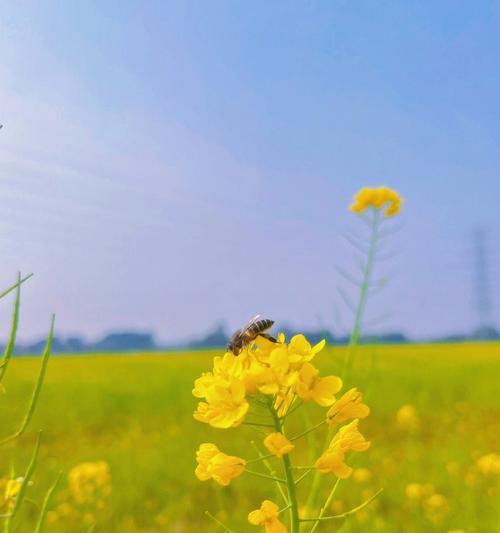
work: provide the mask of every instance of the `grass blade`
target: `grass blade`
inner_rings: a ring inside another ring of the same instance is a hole
[[[62,473],[59,473],[54,483],[49,489],[46,494],[37,524],[34,533],[42,533],[44,529],[46,517],[49,505],[54,491],[56,487],[60,480]]]
[[[1,293],[0,294],[0,299],[4,297],[23,283],[29,279],[34,275],[31,273],[17,282],[6,290]]]
[[[49,334],[43,355],[39,375],[33,391],[29,407],[21,424],[18,430],[11,435],[0,440],[0,446],[19,437],[24,432],[32,417],[36,407],[43,383],[48,363],[53,336],[55,317],[54,315],[52,318]]]
[[[20,508],[23,502],[27,488],[37,464],[38,457],[41,437],[41,433],[39,433],[37,439],[34,451],[30,462],[25,473],[19,492],[15,500],[14,506],[11,513],[6,522],[4,532],[9,533],[12,531],[12,522]]]
[[[4,352],[0,366],[0,382],[2,381],[5,374],[13,352],[15,344],[16,336],[18,325],[19,315],[20,293],[21,277],[19,273],[18,278],[18,282],[16,288],[16,296],[13,315],[12,322],[10,337]]]

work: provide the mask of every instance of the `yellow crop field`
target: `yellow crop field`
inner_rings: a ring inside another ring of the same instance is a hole
[[[43,429],[39,463],[22,509],[21,531],[32,531],[42,498],[60,471],[63,475],[50,506],[46,529],[55,533],[86,533],[95,522],[95,532],[188,532],[223,531],[205,516],[206,509],[237,533],[257,530],[247,523],[247,511],[258,508],[263,499],[275,497],[274,486],[247,474],[224,488],[211,481],[201,482],[194,476],[195,452],[201,442],[223,443],[226,452],[249,458],[249,441],[262,442],[262,429],[248,426],[222,431],[194,421],[192,414],[198,401],[191,394],[194,379],[210,368],[214,352],[205,351],[193,353],[71,356],[52,357],[37,410],[27,432],[16,443],[15,448],[1,448],[0,463],[4,486],[12,471],[22,474],[31,456],[38,429]],[[353,475],[341,483],[331,505],[331,513],[340,513],[361,503],[383,487],[383,492],[368,506],[348,519],[320,524],[318,531],[446,532],[491,533],[499,530],[500,469],[498,457],[500,428],[500,344],[491,343],[461,344],[367,346],[357,349],[353,377],[372,411],[363,424],[363,435],[372,442],[369,452],[350,457],[348,463],[355,468]],[[17,358],[11,363],[1,401],[2,434],[13,431],[24,411],[39,364],[38,358]],[[71,476],[85,475],[85,463],[93,463],[101,483],[88,499],[72,490]],[[329,347],[317,362],[322,371],[339,374],[346,354],[346,348]],[[312,431],[297,452],[306,464],[318,455],[324,439]],[[313,423],[319,412],[311,408],[296,415],[310,417]],[[321,490],[326,494],[328,488],[326,475]],[[306,483],[297,490],[308,491]]]

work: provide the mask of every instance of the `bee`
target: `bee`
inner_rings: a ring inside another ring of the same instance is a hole
[[[260,319],[260,313],[251,320],[241,329],[239,329],[233,334],[227,347],[228,351],[232,353],[236,356],[240,354],[243,349],[254,341],[259,336],[263,337],[273,342],[278,342],[275,338],[265,332],[272,327],[275,321],[268,319]]]

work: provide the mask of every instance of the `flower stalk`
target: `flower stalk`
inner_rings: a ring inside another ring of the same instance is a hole
[[[293,470],[289,454],[285,454],[282,458],[286,479],[288,493],[289,507],[290,513],[291,533],[299,533],[300,529],[300,523],[298,509],[298,505],[296,487],[296,483],[294,477]],[[283,431],[283,423],[271,402],[269,402],[269,409],[274,421],[275,428],[277,432],[282,433]]]

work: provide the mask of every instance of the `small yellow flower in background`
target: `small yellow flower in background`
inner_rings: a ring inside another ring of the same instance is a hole
[[[409,431],[417,431],[420,427],[420,419],[416,410],[412,405],[406,404],[401,407],[397,412],[396,416],[396,420],[399,426],[403,429]]]
[[[105,461],[100,461],[96,462],[87,462],[81,463],[72,468],[68,474],[69,490],[74,500],[79,504],[85,504],[93,501],[99,496],[108,496],[111,492],[111,478],[109,466]]]
[[[435,524],[437,524],[441,522],[449,511],[449,505],[447,499],[443,495],[439,494],[434,494],[427,499],[423,503],[425,514],[428,519]]]
[[[208,443],[201,444],[196,454],[198,465],[195,471],[197,478],[202,481],[213,479],[221,485],[225,486],[229,485],[232,480],[244,471],[246,463],[244,459],[234,456],[229,456],[221,452],[214,443]]]
[[[345,453],[351,450],[360,452],[368,449],[370,444],[358,430],[358,421],[357,419],[352,422],[340,428],[332,440],[328,449],[319,457],[315,463],[315,467],[322,473],[333,473],[342,479],[348,478],[351,474],[353,469],[344,462]]]
[[[348,391],[331,406],[327,413],[327,418],[329,425],[337,424],[348,420],[357,418],[360,419],[367,417],[369,415],[370,411],[369,407],[362,403],[362,394],[355,388],[353,388]]]
[[[363,187],[354,197],[354,202],[350,207],[351,211],[358,213],[364,212],[367,208],[371,207],[375,209],[379,209],[386,207],[384,215],[388,217],[393,216],[399,213],[403,199],[396,191],[385,186],[381,186],[377,188]]]
[[[342,380],[336,376],[329,376],[322,378],[319,376],[319,372],[311,363],[305,362],[299,372],[296,387],[296,392],[299,397],[307,401],[312,400],[319,404],[320,406],[327,407],[331,405],[335,402],[335,394],[339,392],[342,387]]]
[[[482,456],[476,461],[476,465],[480,473],[486,476],[491,475],[500,475],[500,455],[493,452]]]
[[[466,533],[466,531],[462,529],[456,529],[452,530],[448,530],[447,533]]]
[[[260,509],[250,512],[248,516],[248,520],[251,525],[259,526],[260,525],[265,526],[265,533],[287,533],[287,529],[283,523],[279,519],[279,507],[273,502],[269,500],[264,500],[261,505]]]
[[[268,435],[264,440],[264,445],[269,451],[271,453],[280,458],[284,455],[292,451],[295,447],[281,432],[275,432]]]
[[[366,468],[356,468],[353,473],[353,480],[361,484],[366,483],[371,480],[372,476],[372,473]]]
[[[9,508],[12,508],[19,493],[23,482],[25,477],[19,477],[15,479],[8,479],[5,485],[4,499]],[[28,485],[32,485],[33,483],[31,480]]]
[[[435,489],[433,485],[429,483],[424,484],[416,483],[411,483],[406,486],[405,491],[407,498],[411,500],[419,500],[425,497],[428,497],[435,493]]]

